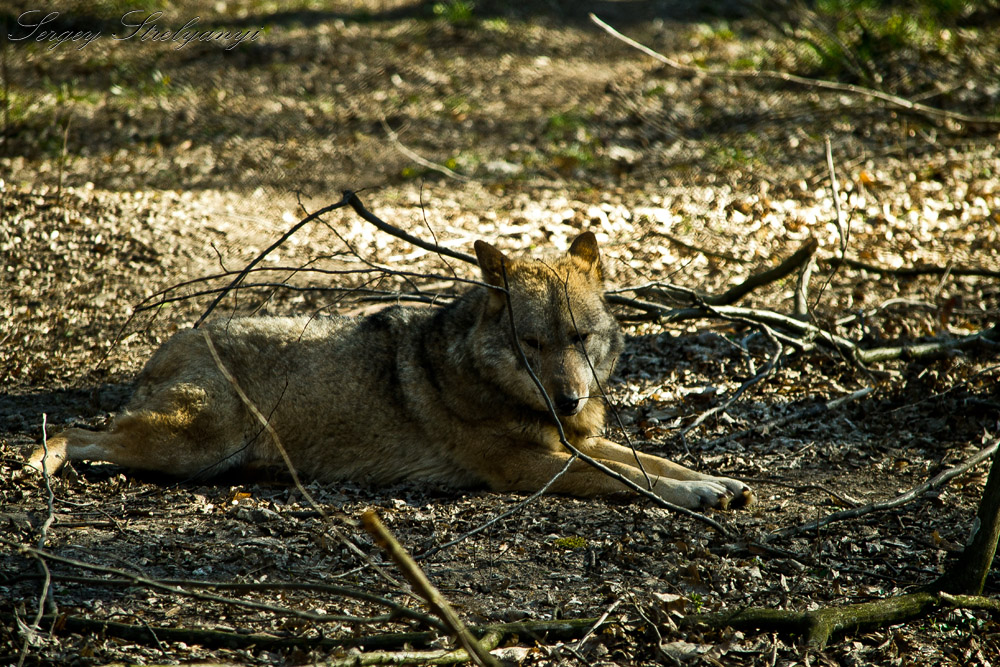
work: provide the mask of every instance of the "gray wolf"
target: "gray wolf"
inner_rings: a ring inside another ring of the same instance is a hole
[[[567,253],[551,261],[511,258],[482,240],[474,245],[484,281],[442,308],[390,307],[363,318],[252,317],[223,319],[175,335],[152,356],[141,373],[132,399],[104,433],[71,427],[32,452],[26,467],[54,472],[67,460],[90,459],[183,476],[204,476],[244,465],[283,465],[282,448],[296,470],[318,480],[386,484],[401,480],[436,482],[459,487],[486,486],[497,491],[538,491],[568,463],[571,455],[561,443],[553,412],[571,445],[671,503],[693,509],[751,503],[754,495],[743,482],[696,472],[664,459],[634,451],[603,438],[606,408],[601,392],[623,347],[623,335],[603,296],[604,277],[595,236],[587,231],[575,239]],[[550,487],[549,492],[584,497],[627,492],[625,485],[578,459]],[[524,364],[525,359],[550,400],[552,409]]]

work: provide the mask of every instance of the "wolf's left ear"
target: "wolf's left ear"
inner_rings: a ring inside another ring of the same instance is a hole
[[[569,254],[583,261],[599,277],[603,277],[603,271],[601,265],[597,241],[593,232],[588,231],[581,234],[574,240],[569,249]]]
[[[509,267],[509,261],[503,253],[499,250],[485,241],[477,240],[474,245],[479,265],[485,282],[492,286],[504,289],[504,263]]]

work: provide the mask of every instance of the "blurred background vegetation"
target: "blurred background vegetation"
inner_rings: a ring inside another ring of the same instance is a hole
[[[831,136],[838,160],[855,161],[993,145],[997,126],[973,126],[895,110],[870,99],[766,80],[679,75],[608,36],[588,19],[589,12],[658,51],[691,66],[778,71],[863,86],[949,110],[980,116],[1000,116],[1000,5],[994,0],[846,0],[730,2],[639,0],[527,3],[480,0],[221,1],[214,3],[116,0],[60,3],[51,11],[0,2],[4,39],[0,53],[0,170],[9,181],[42,185],[91,183],[106,189],[230,189],[322,195],[339,189],[445,177],[412,155],[500,188],[559,182],[571,187],[655,189],[664,183],[723,183],[749,189],[785,186],[823,170],[823,136]],[[232,49],[228,41],[156,42],[122,23],[126,20],[176,32],[195,18],[192,30],[255,34]],[[69,35],[101,32],[91,43],[38,41],[42,29]],[[58,12],[51,22],[33,29],[47,12]]]

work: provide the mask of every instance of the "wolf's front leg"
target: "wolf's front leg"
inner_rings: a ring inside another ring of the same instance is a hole
[[[633,467],[651,478],[667,478],[663,481],[679,481],[688,484],[690,488],[686,491],[681,490],[664,492],[678,494],[685,497],[696,488],[701,490],[696,492],[705,495],[722,486],[731,498],[727,505],[733,507],[740,507],[750,505],[756,500],[751,488],[741,481],[725,477],[712,476],[695,471],[663,458],[632,450],[603,438],[595,437],[586,440],[581,447],[584,452],[596,458],[616,461]],[[675,502],[666,496],[660,495],[669,502]],[[681,502],[674,503],[687,507],[689,506]]]
[[[581,460],[571,461],[571,456],[564,452],[529,452],[522,450],[512,452],[494,465],[479,470],[479,474],[495,491],[537,491],[548,485],[548,492],[583,497],[627,493],[631,490],[619,480]],[[690,509],[725,508],[730,504],[733,495],[725,485],[709,480],[679,480],[655,474],[645,475],[636,467],[617,461],[595,457],[605,467],[642,488],[647,488],[668,502]]]

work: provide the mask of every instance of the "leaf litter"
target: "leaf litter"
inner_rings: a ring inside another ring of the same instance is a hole
[[[542,23],[524,37],[547,54],[502,60],[499,23],[473,38],[462,30],[333,21],[319,25],[332,51],[315,61],[301,24],[273,37],[303,74],[268,76],[268,86],[236,72],[214,116],[193,102],[197,88],[120,114],[119,102],[69,105],[81,137],[91,130],[94,149],[73,155],[62,188],[53,186],[57,159],[24,150],[4,159],[0,330],[0,521],[10,542],[35,545],[49,506],[38,484],[11,479],[25,451],[40,442],[43,412],[51,433],[73,422],[100,427],[127,397],[134,375],[159,343],[196,320],[214,293],[133,310],[156,293],[188,280],[239,270],[304,214],[292,186],[308,211],[333,202],[336,186],[364,184],[358,163],[368,159],[389,185],[361,196],[377,216],[449,248],[466,249],[481,236],[512,250],[562,249],[583,229],[596,231],[615,287],[661,280],[716,294],[783,256],[812,236],[824,262],[836,257],[841,238],[816,129],[831,130],[850,236],[847,255],[874,266],[1000,269],[996,137],[951,144],[912,138],[898,151],[903,122],[883,110],[854,108],[847,124],[811,95],[673,77],[617,50],[620,64],[580,64],[608,46],[575,30]],[[748,479],[760,498],[749,511],[715,514],[742,541],[732,545],[698,523],[626,497],[591,501],[550,496],[420,562],[436,584],[470,624],[608,616],[617,621],[578,645],[541,636],[510,639],[504,658],[520,664],[553,664],[585,658],[593,664],[649,664],[666,660],[758,664],[809,660],[808,653],[785,636],[679,630],[679,615],[754,605],[802,610],[893,595],[930,580],[965,541],[985,479],[986,464],[918,501],[773,543],[780,555],[753,547],[763,536],[855,504],[888,499],[972,455],[1000,432],[996,351],[956,352],[936,360],[879,362],[870,377],[823,349],[788,355],[770,376],[680,440],[679,431],[732,394],[773,353],[763,336],[740,323],[706,319],[674,325],[629,322],[627,348],[608,390],[625,430],[611,428],[611,437],[695,467]],[[372,507],[418,557],[517,505],[522,496],[400,485],[386,489],[308,484],[325,518],[286,479],[246,476],[186,483],[85,462],[53,482],[55,519],[43,547],[53,555],[153,580],[253,584],[257,589],[211,592],[225,601],[119,580],[120,575],[52,562],[52,599],[63,618],[32,629],[42,587],[34,561],[6,548],[0,564],[0,656],[16,658],[28,640],[29,664],[212,661],[252,664],[304,664],[340,654],[318,642],[411,626],[306,620],[302,614],[369,617],[385,612],[374,603],[276,583],[348,585],[418,609],[389,563],[353,519]],[[357,300],[357,288],[402,289],[402,277],[364,272],[366,262],[429,274],[417,284],[447,299],[452,271],[469,278],[473,272],[385,235],[346,211],[303,230],[266,259],[256,288],[240,289],[220,313],[356,312],[379,305]],[[815,318],[840,334],[871,345],[966,335],[996,322],[1000,303],[995,277],[940,274],[905,276],[822,263],[809,292]],[[914,624],[839,638],[816,660],[841,664],[981,661],[1000,651],[997,624],[981,614],[951,612]],[[392,116],[392,108],[412,121],[400,140],[441,164],[462,151],[473,182],[397,177],[406,161],[376,142],[377,115]],[[259,643],[234,648],[185,639],[141,639],[60,628],[66,617],[259,637]],[[301,83],[366,92],[338,121],[355,134],[350,152],[336,145],[348,141],[301,96]],[[400,85],[365,73],[363,43],[377,33],[375,63],[391,48],[418,56],[398,69]],[[280,127],[285,117],[313,120],[315,146],[285,144],[279,132],[241,136],[250,119]],[[789,108],[787,116],[738,133],[725,127],[733,98],[749,109]],[[416,99],[475,69],[458,57],[495,63],[464,89],[467,100]],[[790,312],[793,279],[763,286],[740,304]],[[469,124],[501,111],[511,117],[471,152]],[[871,384],[877,392],[830,411],[795,419],[804,410]],[[175,297],[225,285],[232,274],[165,293]],[[297,647],[265,647],[264,638],[303,640]],[[585,123],[561,112],[590,104]],[[680,33],[652,28],[667,47]],[[177,81],[192,62],[171,61]],[[265,167],[270,160],[285,165],[281,176]],[[263,53],[239,55],[253,68]],[[789,423],[757,429],[781,416]],[[31,56],[41,72],[53,65]]]

